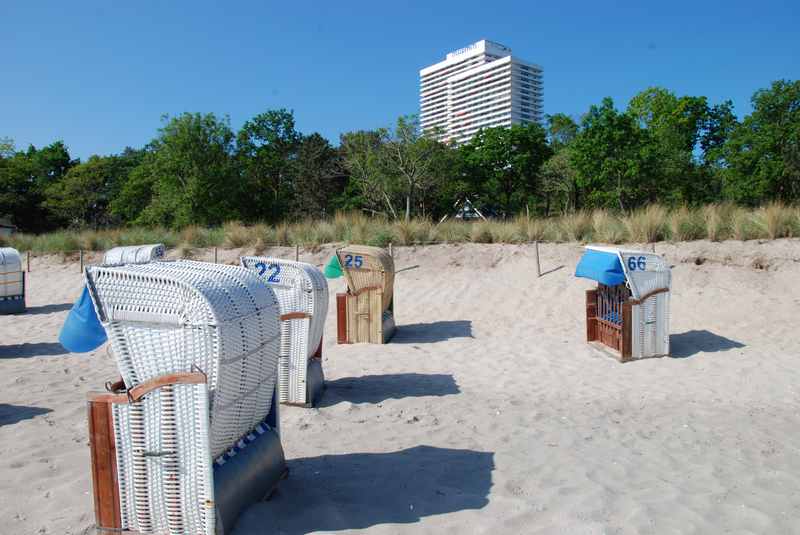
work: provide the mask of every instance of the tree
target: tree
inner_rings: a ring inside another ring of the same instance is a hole
[[[410,220],[413,205],[425,197],[431,190],[442,183],[446,172],[442,165],[447,147],[435,139],[419,134],[420,130],[415,116],[405,116],[398,118],[394,132],[383,131],[385,136],[378,152],[383,174],[396,182],[396,190],[402,191],[405,206],[404,217],[406,221]]]
[[[582,121],[580,133],[573,142],[570,154],[570,160],[578,174],[578,185],[583,189],[588,205],[606,207],[615,205],[622,211],[631,208],[644,200],[640,178],[647,169],[649,161],[647,151],[643,150],[648,142],[645,132],[641,129],[632,115],[618,112],[614,107],[612,98],[606,97],[600,106],[592,106]]]
[[[476,181],[476,188],[481,192],[482,200],[479,204],[486,206],[490,204],[490,199],[496,199],[506,216],[524,207],[529,197],[539,194],[539,171],[544,162],[550,157],[552,151],[547,144],[545,131],[537,124],[529,123],[521,125],[513,125],[509,128],[503,127],[486,128],[479,131],[463,149],[463,155],[472,175]]]
[[[132,222],[144,224],[157,224],[181,227],[192,224],[207,225],[216,224],[239,217],[239,180],[234,158],[234,136],[227,118],[219,119],[213,114],[186,113],[174,118],[164,117],[164,125],[159,131],[159,135],[150,145],[139,166],[132,170],[130,178],[113,204],[114,213],[132,218]]]
[[[72,160],[66,147],[63,142],[59,141],[37,150],[32,144],[26,152],[13,152],[13,148],[6,143],[3,150],[7,157],[0,158],[0,210],[6,215],[10,216],[14,224],[24,231],[31,232],[40,232],[58,228],[64,221],[48,212],[44,206],[45,192],[49,186],[61,180],[71,167],[77,164],[78,160]]]
[[[551,148],[556,152],[568,145],[574,140],[578,133],[578,126],[574,120],[568,115],[561,113],[552,114],[547,116],[547,132]]]
[[[397,220],[397,211],[395,207],[396,183],[383,172],[381,151],[383,141],[388,135],[385,129],[350,132],[341,135],[340,143],[343,165],[366,204],[366,207],[380,213],[385,208],[393,218]]]
[[[329,206],[333,197],[340,191],[343,174],[338,151],[323,137],[319,133],[314,133],[309,136],[303,137],[298,149],[292,172],[294,189],[293,210],[294,215],[304,217],[324,217],[329,211]]]
[[[770,88],[757,91],[752,98],[753,112],[734,128],[723,149],[724,157],[729,167],[725,173],[725,193],[739,203],[755,204],[771,200],[790,202],[800,200],[800,81],[781,80],[773,82]]]
[[[238,148],[237,152],[244,179],[242,184],[246,199],[244,206],[244,217],[250,220],[262,219],[279,220],[286,210],[292,196],[291,170],[302,137],[295,129],[293,112],[283,109],[267,111],[244,123],[237,137]]]
[[[578,190],[577,173],[572,163],[569,147],[563,147],[544,163],[541,170],[541,189],[545,199],[544,215],[549,215],[552,205],[557,206],[563,214],[576,209],[578,205]]]

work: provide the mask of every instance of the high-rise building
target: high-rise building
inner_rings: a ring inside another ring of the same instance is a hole
[[[534,122],[543,123],[543,89],[542,68],[513,56],[510,48],[487,40],[482,40],[448,54],[444,60],[420,70],[420,123],[423,133],[433,135],[444,142],[465,143],[481,128]]]

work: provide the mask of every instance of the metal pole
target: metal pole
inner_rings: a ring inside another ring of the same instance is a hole
[[[389,244],[389,253],[393,258],[393,244],[391,241]]]
[[[27,252],[26,259],[27,257],[27,272],[29,272],[31,271],[30,264],[30,260],[31,256],[30,251],[29,249]]]
[[[299,246],[297,243],[295,246],[295,261],[299,261]]]
[[[534,243],[535,247],[535,255],[537,271],[537,277],[541,277],[540,255],[539,254],[539,242],[537,239]]]
[[[214,247],[214,263],[218,263],[218,248],[216,247]]]
[[[83,273],[84,269],[84,256],[82,248],[79,252],[80,264],[80,272]]]

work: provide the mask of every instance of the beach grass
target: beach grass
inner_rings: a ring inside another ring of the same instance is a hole
[[[747,208],[729,204],[714,204],[698,207],[681,206],[674,208],[652,205],[623,214],[601,209],[580,211],[549,218],[519,216],[505,220],[494,220],[466,223],[450,219],[438,224],[429,220],[392,221],[381,217],[370,217],[361,212],[339,213],[326,220],[306,220],[289,223],[248,225],[233,221],[218,227],[190,226],[180,230],[161,228],[134,227],[98,230],[65,230],[37,235],[18,233],[8,237],[0,237],[0,245],[37,253],[69,253],[79,251],[104,251],[114,246],[157,243],[187,251],[211,247],[234,248],[250,248],[258,252],[275,245],[313,248],[330,243],[360,243],[384,247],[391,243],[398,245],[421,245],[443,243],[527,243],[536,241],[621,244],[626,242],[641,243],[706,239],[714,241],[733,240],[767,240],[800,236],[800,207],[771,202],[763,207]]]

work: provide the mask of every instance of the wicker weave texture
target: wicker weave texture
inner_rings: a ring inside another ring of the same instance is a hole
[[[206,505],[214,502],[213,474],[209,444],[209,426],[208,390],[205,384],[170,385],[153,392],[136,404],[113,404],[114,416],[115,442],[117,447],[117,473],[120,495],[120,515],[123,529],[144,533],[164,533],[175,534],[192,533],[212,535],[215,531],[215,509]]]
[[[162,244],[147,244],[149,245],[127,246],[116,247],[107,251],[104,256],[103,261],[103,266],[111,266],[127,264],[137,264],[150,262],[156,260],[162,259],[165,254],[165,246]]]
[[[348,285],[350,293],[357,293],[367,288],[380,288],[383,292],[383,310],[387,310],[391,304],[393,296],[394,272],[394,264],[392,256],[384,249],[376,247],[357,245],[350,245],[340,249],[336,252]]]
[[[0,298],[6,297],[19,296],[24,295],[24,287],[22,265],[21,258],[17,250],[9,247],[0,248]]]
[[[307,378],[308,360],[315,352],[321,343],[328,306],[328,284],[321,271],[311,264],[268,257],[249,256],[240,258],[241,265],[256,273],[263,282],[273,289],[278,300],[281,314],[298,313],[311,315],[307,317],[281,321],[281,345],[278,377],[280,402],[302,404],[307,403]]]
[[[272,290],[260,283],[252,273],[239,267],[187,261],[177,261],[115,267],[90,267],[87,271],[87,280],[98,310],[98,315],[106,330],[125,385],[129,388],[159,376],[175,372],[187,372],[196,367],[207,373],[210,395],[210,445],[212,455],[217,457],[268,415],[276,379],[279,345],[278,303]]]

